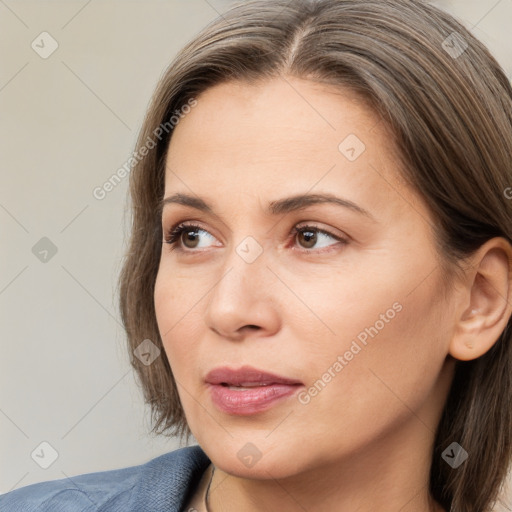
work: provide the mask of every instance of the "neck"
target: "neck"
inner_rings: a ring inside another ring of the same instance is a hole
[[[270,468],[266,479],[249,479],[226,473],[219,467],[215,468],[209,491],[208,507],[210,512],[232,512],[241,510],[245,512],[270,511],[295,512],[299,510],[323,511],[394,512],[446,512],[430,495],[429,488],[430,457],[434,434],[417,417],[413,417],[401,430],[390,433],[388,437],[347,455],[341,460],[330,461],[284,478],[274,479]]]

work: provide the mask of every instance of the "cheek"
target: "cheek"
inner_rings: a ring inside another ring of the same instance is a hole
[[[160,334],[165,351],[175,378],[179,380],[189,372],[190,368],[194,363],[195,352],[194,347],[200,335],[199,333],[204,321],[199,313],[200,309],[198,302],[199,298],[192,287],[190,289],[190,280],[182,278],[175,273],[166,272],[165,266],[159,271],[155,284],[154,301],[156,318]]]
[[[339,315],[337,325],[340,332],[336,346],[316,352],[315,370],[309,374],[312,393],[317,393],[317,397],[310,400],[314,407],[328,409],[348,428],[360,429],[363,424],[371,432],[376,428],[388,427],[400,417],[420,408],[434,387],[446,357],[449,328],[449,313],[439,299],[439,291],[432,276],[411,292],[414,286],[404,280],[381,287],[375,285],[373,295],[364,291],[358,300],[359,312]],[[330,378],[329,373],[336,375]]]

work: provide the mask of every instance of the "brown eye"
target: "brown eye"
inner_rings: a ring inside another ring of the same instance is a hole
[[[181,224],[170,230],[164,242],[171,245],[171,250],[189,250],[196,249],[201,241],[201,236],[208,236],[213,239],[213,236],[205,230],[199,226],[191,224]]]
[[[303,248],[302,252],[321,252],[314,250],[307,250],[310,249],[321,249],[324,247],[330,247],[342,243],[346,243],[347,240],[314,226],[309,226],[296,227],[293,228],[294,238],[297,238],[298,242],[297,243]],[[329,238],[338,242],[334,244],[325,243],[319,247],[316,245],[323,240]]]
[[[192,249],[196,247],[198,243],[199,240],[198,235],[198,230],[197,230],[186,229],[181,232],[180,237],[183,242],[183,245],[188,248]]]
[[[298,233],[298,239],[302,242],[300,243],[304,242],[304,247],[310,249],[314,247],[317,242],[317,235],[313,230],[307,229],[303,229],[305,230],[299,230]]]

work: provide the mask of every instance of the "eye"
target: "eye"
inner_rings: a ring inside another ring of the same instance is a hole
[[[198,232],[205,233],[211,238],[215,238],[210,233],[195,224],[191,224],[181,223],[170,230],[164,242],[171,245],[171,250],[183,250],[181,244],[183,240],[186,249],[194,249],[201,246],[197,245],[198,239]]]
[[[214,237],[210,233],[196,224],[180,223],[175,227],[171,228],[168,232],[164,242],[170,245],[172,250],[177,250],[185,252],[193,252],[194,249],[201,248],[200,240],[199,238],[200,234],[204,234],[213,241]],[[293,226],[291,234],[292,238],[296,238],[304,246],[298,250],[304,252],[318,252],[309,250],[316,246],[319,241],[329,239],[334,240],[344,245],[348,240],[327,231],[311,225]],[[324,244],[319,248],[331,246],[337,244]]]
[[[293,237],[297,237],[298,241],[305,244],[306,249],[300,249],[301,252],[313,252],[309,250],[315,246],[319,240],[328,239],[334,240],[342,244],[346,244],[348,240],[341,237],[337,236],[330,232],[319,228],[315,226],[306,225],[299,227],[295,226],[292,230]],[[337,244],[325,244],[316,248],[328,247]]]

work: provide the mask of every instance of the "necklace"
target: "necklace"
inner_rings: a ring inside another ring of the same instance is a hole
[[[210,487],[213,477],[214,472],[215,470],[215,466],[213,466],[211,476],[206,490],[204,504],[206,512],[210,512],[208,505],[208,500]]]

